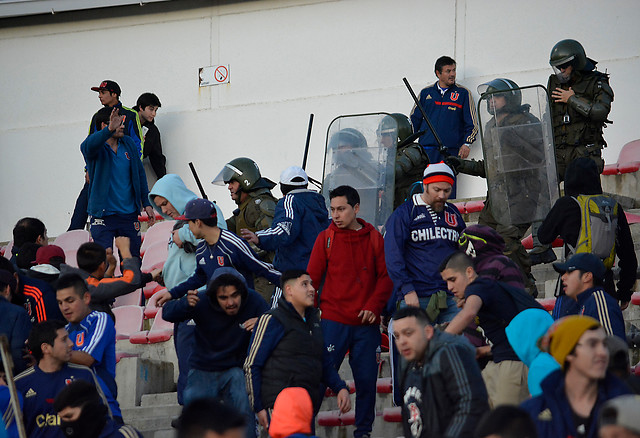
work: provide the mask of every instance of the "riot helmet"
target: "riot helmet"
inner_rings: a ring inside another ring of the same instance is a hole
[[[594,68],[594,63],[586,57],[585,51],[583,47],[578,41],[571,39],[566,39],[557,43],[551,50],[549,62],[560,83],[565,83],[569,81],[572,74],[560,71],[570,66],[573,68],[573,71],[591,70]]]
[[[406,115],[399,113],[392,113],[392,114],[385,116],[381,121],[376,132],[379,138],[385,135],[397,135],[397,144],[401,144],[405,140],[412,134],[412,128],[410,120]]]
[[[237,181],[240,185],[240,191],[249,192],[261,188],[266,187],[270,189],[276,185],[272,182],[262,177],[259,169],[257,163],[250,159],[245,157],[239,157],[228,162],[212,182],[212,184],[221,185],[225,185],[232,181]]]
[[[499,112],[516,112],[520,109],[522,100],[522,95],[518,85],[513,80],[502,78],[498,78],[489,82],[479,85],[477,89],[482,98],[486,99],[487,105],[487,110],[490,114],[495,115]],[[498,99],[505,99],[504,105],[498,106]]]
[[[329,149],[356,148],[367,148],[367,143],[366,139],[362,133],[356,129],[352,128],[345,128],[332,135],[332,136],[329,142]]]

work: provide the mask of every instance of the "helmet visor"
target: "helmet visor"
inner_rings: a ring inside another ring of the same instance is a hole
[[[229,163],[227,163],[220,172],[214,179],[211,184],[213,184],[222,186],[228,184],[230,181],[243,174],[241,170]]]

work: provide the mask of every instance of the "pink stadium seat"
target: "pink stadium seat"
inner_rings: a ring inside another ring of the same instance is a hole
[[[377,379],[376,385],[376,389],[377,393],[391,393],[392,391],[392,380],[391,376],[386,378],[381,378]]]
[[[631,303],[635,305],[640,305],[640,292],[634,292],[632,295],[631,299]]]
[[[132,305],[135,306],[141,306],[143,299],[143,293],[141,288],[140,288],[128,294],[117,297],[114,302],[113,307],[119,307]]]
[[[11,240],[4,248],[3,256],[8,259],[12,258],[11,257],[11,251],[13,247],[13,240]]]
[[[341,414],[339,410],[327,411],[323,411],[318,413],[317,417],[318,425],[326,427],[346,426],[355,424],[355,411],[353,408],[351,411],[344,414]]]
[[[401,408],[400,406],[396,407],[386,408],[383,411],[383,418],[385,422],[390,422],[397,423],[402,421],[402,417]]]
[[[556,298],[554,296],[553,298],[549,298],[539,299],[537,300],[543,307],[546,311],[552,311],[554,307],[556,302]]]
[[[73,231],[68,231],[58,236],[53,243],[54,244],[60,247],[64,250],[66,258],[69,259],[69,253],[74,251],[73,257],[75,261],[75,253],[79,247],[84,243],[91,241],[91,238],[89,232],[85,230],[71,230]]]
[[[173,324],[162,319],[162,309],[159,309],[155,317],[152,325],[150,331],[142,331],[132,334],[128,340],[133,344],[150,344],[168,341],[173,336]]]
[[[640,138],[627,143],[623,146],[619,154],[618,159],[618,163],[640,162]]]
[[[625,212],[625,214],[627,221],[629,225],[633,224],[640,223],[640,215],[635,214],[627,212]]]
[[[143,308],[140,306],[130,305],[126,306],[116,307],[112,309],[116,319],[115,327],[116,329],[116,340],[128,339],[132,334],[141,330],[143,326]]]
[[[618,163],[612,163],[614,164],[605,165],[603,170],[602,175],[615,175],[619,174],[618,167]]]
[[[149,272],[157,268],[163,269],[162,268],[167,259],[168,255],[168,246],[167,242],[159,241],[149,246],[145,252],[142,261],[141,270],[144,272]]]
[[[155,318],[159,309],[156,304],[159,294],[155,293],[149,298],[144,311],[144,315],[145,319],[148,319]],[[163,289],[166,290],[166,288]]]
[[[632,173],[637,172],[640,168],[640,162],[636,161],[637,162],[625,163],[619,163],[618,166],[618,173],[621,174]]]
[[[484,205],[484,201],[479,200],[477,201],[470,201],[465,204],[465,208],[467,213],[474,213],[479,212],[483,209]]]
[[[171,231],[176,221],[170,220],[164,220],[155,224],[147,230],[144,241],[141,246],[141,255],[144,255],[145,251],[152,245],[158,242],[163,242],[167,244],[169,240]]]

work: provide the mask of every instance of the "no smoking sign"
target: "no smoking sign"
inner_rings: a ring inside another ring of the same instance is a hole
[[[204,67],[199,69],[199,87],[217,85],[222,84],[229,83],[229,65],[218,65],[216,66],[212,66]]]

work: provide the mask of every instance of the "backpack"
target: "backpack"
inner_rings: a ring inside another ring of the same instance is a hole
[[[543,306],[534,298],[524,290],[502,282],[496,282],[503,291],[507,293],[516,307],[516,312],[517,314],[524,310],[531,308],[536,308],[543,309]]]
[[[603,262],[606,268],[609,269],[613,266],[615,258],[615,245],[619,211],[618,204],[613,198],[601,194],[597,195],[581,195],[572,198],[578,203],[581,213],[581,226],[577,242],[575,248],[567,244],[572,254],[583,253],[591,253],[599,257]]]

